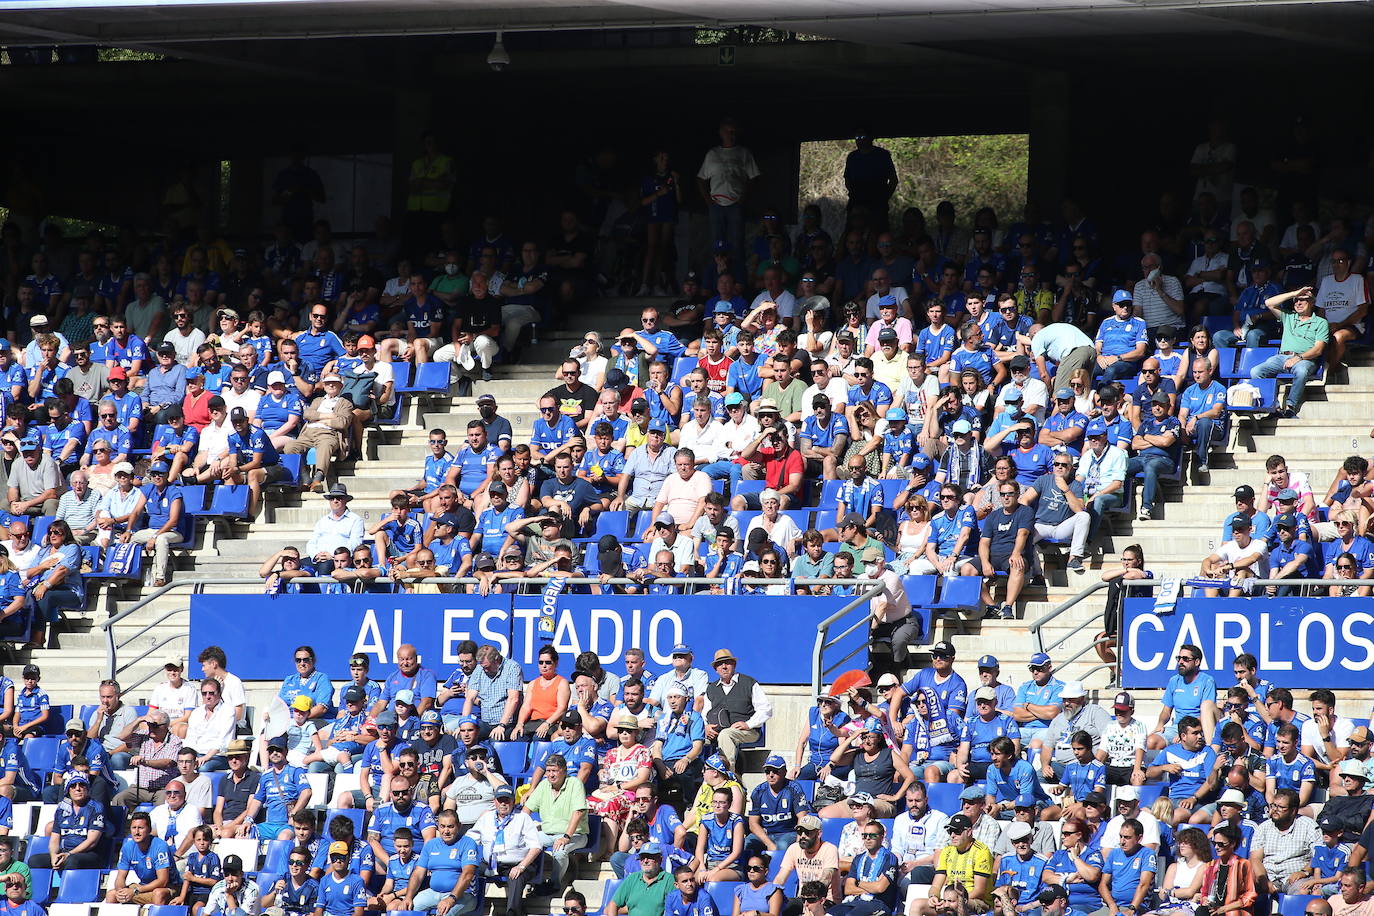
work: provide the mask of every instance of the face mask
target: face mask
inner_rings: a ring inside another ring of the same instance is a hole
[[[450,276],[456,275],[459,269],[457,264],[445,264],[445,273]]]

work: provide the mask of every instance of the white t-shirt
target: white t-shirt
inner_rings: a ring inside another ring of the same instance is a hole
[[[796,297],[790,292],[785,290],[774,297],[766,290],[757,295],[751,304],[751,310],[759,307],[765,301],[773,301],[776,305],[779,318],[785,318],[794,317],[796,313]]]
[[[1231,563],[1257,555],[1261,558],[1249,568],[1257,577],[1262,579],[1268,577],[1269,567],[1267,556],[1267,549],[1261,540],[1252,538],[1251,543],[1242,549],[1234,540],[1225,541],[1217,550],[1217,556],[1226,562]]]
[[[221,680],[223,702],[232,707],[243,705],[246,706],[246,693],[241,679],[232,673],[226,672]]]
[[[802,533],[794,521],[788,516],[780,515],[774,523],[769,537],[771,541],[782,549],[789,557],[793,554],[795,541],[800,538]],[[764,518],[760,516],[752,521],[743,536],[746,544],[750,534],[754,529],[765,529]]]
[[[394,372],[392,363],[377,361],[369,371],[377,373],[373,384],[374,396],[380,399],[386,384],[394,381]],[[390,400],[379,403],[389,404]]]
[[[185,365],[195,356],[197,348],[206,341],[206,334],[198,328],[192,328],[189,335],[184,335],[174,328],[163,337],[164,342],[171,343],[175,350],[175,358],[177,363]]]
[[[750,180],[759,176],[761,172],[750,150],[746,147],[737,145],[729,148],[718,146],[708,151],[696,177],[708,181],[710,197],[714,205],[724,207],[736,205]]]
[[[1108,753],[1108,765],[1115,767],[1126,767],[1134,765],[1136,751],[1145,747],[1148,729],[1139,719],[1133,718],[1127,726],[1122,727],[1114,717],[1111,722],[1102,732],[1100,748]]]
[[[1330,325],[1334,325],[1346,320],[1355,313],[1358,307],[1368,302],[1363,276],[1352,273],[1345,281],[1336,281],[1333,275],[1322,280],[1318,291],[1316,304]]]
[[[802,396],[801,403],[803,418],[812,414],[814,397],[818,394],[824,393],[830,398],[832,410],[838,413],[840,408],[848,405],[848,386],[843,379],[837,376],[832,376],[825,389],[819,389],[814,383],[805,389]]]
[[[1157,847],[1160,841],[1159,822],[1151,812],[1142,807],[1134,817],[1142,824],[1143,832],[1141,843],[1148,846],[1152,845]],[[1119,836],[1119,831],[1124,819],[1121,815],[1116,815],[1108,822],[1100,841],[1100,848],[1105,851],[1120,847]]]
[[[174,688],[165,680],[154,689],[149,702],[150,707],[166,711],[174,719],[180,717],[185,710],[194,708],[199,703],[198,683],[184,679],[180,688]]]
[[[1310,746],[1313,751],[1312,757],[1317,761],[1327,764],[1331,762],[1325,744],[1317,730],[1316,723],[1310,719],[1302,724],[1300,742],[1301,746]],[[1348,747],[1348,740],[1355,727],[1353,721],[1344,717],[1337,717],[1331,728],[1331,734],[1335,745],[1339,750]]]
[[[212,779],[206,774],[200,774],[196,779],[186,786],[187,797],[186,802],[187,807],[191,807],[198,810],[205,809],[213,809],[215,802]]]

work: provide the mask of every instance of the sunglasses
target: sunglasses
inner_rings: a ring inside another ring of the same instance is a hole
[[[751,873],[763,873],[767,871],[767,866],[759,866],[749,865],[746,870]]]

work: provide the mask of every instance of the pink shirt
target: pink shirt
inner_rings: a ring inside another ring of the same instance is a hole
[[[674,520],[680,525],[693,518],[701,501],[712,491],[712,481],[706,474],[698,470],[686,481],[675,471],[666,478],[659,493],[658,501],[664,503],[664,510],[673,516]]]

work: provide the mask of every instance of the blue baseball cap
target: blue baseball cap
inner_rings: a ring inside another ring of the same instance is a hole
[[[933,466],[933,461],[929,456],[923,453],[917,453],[912,459],[910,466],[913,471],[918,470],[928,472]]]
[[[735,779],[734,774],[723,756],[718,752],[713,754],[704,761],[704,765],[721,773],[729,779]]]
[[[0,350],[7,350],[11,349],[11,345],[7,338],[0,338]]]
[[[740,392],[736,391],[729,394],[725,397],[724,403],[726,407],[740,405],[746,401]]]
[[[1107,435],[1107,424],[1100,419],[1094,419],[1088,423],[1085,429],[1085,433],[1086,437],[1103,436]]]
[[[1018,388],[1011,386],[1004,390],[1002,397],[1003,403],[1011,403],[1021,401],[1023,397],[1022,391]]]
[[[436,711],[431,709],[423,713],[419,719],[420,726],[429,725],[442,725],[442,720],[440,714]]]
[[[714,314],[734,314],[734,310],[730,303],[722,300],[717,303],[714,309]]]
[[[880,298],[877,304],[879,308],[886,307],[896,307],[898,303],[894,295],[888,295]]]
[[[1033,666],[1043,666],[1051,663],[1051,658],[1047,653],[1039,652],[1032,655],[1029,660],[1029,664]]]
[[[458,716],[455,722],[455,728],[465,724],[480,725],[480,721],[478,717],[474,715]]]
[[[1112,301],[1113,305],[1123,302],[1133,302],[1133,295],[1131,291],[1124,289],[1119,289],[1113,293]]]
[[[1017,796],[1014,803],[1014,807],[1019,808],[1033,808],[1037,806],[1038,802],[1034,795],[1028,793],[1024,793]]]
[[[514,788],[508,783],[504,783],[494,788],[494,798],[514,798]]]
[[[655,857],[662,858],[664,854],[662,846],[656,842],[649,842],[642,845],[637,854],[638,857]]]
[[[991,654],[987,654],[980,657],[977,662],[978,669],[999,669],[1000,665],[999,660]]]
[[[1056,400],[1071,399],[1075,398],[1073,391],[1067,387],[1061,387],[1055,391],[1054,396]]]
[[[185,369],[185,377],[188,379],[199,379],[205,377],[204,368],[197,366]]]
[[[864,722],[860,731],[880,734],[885,734],[886,732],[881,719],[874,717],[869,717]]]
[[[683,644],[676,644],[671,651],[671,655],[689,655],[693,654],[692,650],[689,645]]]
[[[160,460],[151,464],[148,469],[148,474],[161,474],[166,475],[170,469],[170,465],[164,461]]]
[[[972,426],[967,419],[959,419],[951,426],[951,431],[954,435],[967,434],[972,433]]]
[[[905,422],[907,418],[906,410],[900,407],[893,406],[888,408],[885,412],[884,419],[889,422]]]
[[[786,764],[784,758],[780,755],[775,753],[768,756],[763,765],[763,770],[773,769],[786,771]]]

